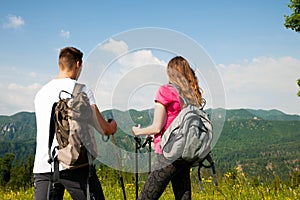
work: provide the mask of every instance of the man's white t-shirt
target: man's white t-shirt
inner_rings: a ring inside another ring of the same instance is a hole
[[[40,89],[36,95],[34,102],[35,106],[36,122],[37,127],[36,142],[36,151],[34,164],[33,173],[44,173],[51,172],[51,166],[48,162],[49,157],[48,152],[49,129],[51,113],[53,104],[59,100],[59,94],[62,89],[70,93],[72,93],[76,82],[77,81],[69,78],[64,78],[62,79],[54,79],[49,82]],[[91,90],[84,86],[83,90],[89,98],[91,105],[96,104],[94,95]],[[53,144],[58,142],[54,139]]]

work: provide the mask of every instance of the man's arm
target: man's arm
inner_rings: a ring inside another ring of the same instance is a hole
[[[112,119],[110,122],[108,122],[104,119],[99,110],[97,106],[98,105],[92,104],[94,105],[91,105],[93,112],[93,124],[95,129],[99,132],[105,135],[110,135],[115,133],[117,129],[117,125],[116,121]]]

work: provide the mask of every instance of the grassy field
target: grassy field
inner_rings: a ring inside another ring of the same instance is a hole
[[[275,200],[279,199],[288,200],[293,200],[300,199],[300,192],[299,177],[294,180],[295,181],[284,182],[277,178],[275,176],[273,182],[267,184],[260,181],[256,178],[248,178],[238,167],[235,171],[229,172],[218,178],[219,186],[214,186],[212,182],[212,177],[210,177],[208,172],[203,180],[205,190],[201,191],[196,172],[191,171],[192,189],[192,199],[198,200],[203,199],[230,200]],[[117,171],[107,168],[106,170],[98,169],[97,173],[101,182],[105,196],[107,200],[122,200],[123,198],[122,190],[118,181],[118,175]],[[33,199],[33,188],[28,188],[30,189],[15,191],[7,189],[2,189],[0,192],[0,199],[9,200],[28,200]],[[135,200],[135,189],[134,174],[123,174],[125,182],[127,200]],[[174,198],[171,185],[169,185],[160,199],[163,200],[170,200]],[[145,182],[146,175],[140,175],[139,190]],[[66,191],[64,199],[72,199]]]

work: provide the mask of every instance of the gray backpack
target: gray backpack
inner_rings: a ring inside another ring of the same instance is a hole
[[[192,164],[192,166],[198,166],[200,162],[204,160],[211,150],[211,144],[213,135],[211,122],[208,117],[208,114],[201,108],[189,104],[182,109],[178,115],[173,121],[165,132],[163,133],[161,141],[161,146],[163,153],[164,157],[171,162],[176,160],[180,158]]]
[[[207,113],[203,109],[204,106],[200,108],[193,105],[187,104],[187,106],[183,108],[167,129],[163,134],[160,143],[163,155],[168,161],[172,162],[176,160],[183,160],[190,164],[191,167],[194,167],[198,166],[198,178],[200,182],[200,186],[201,190],[204,190],[203,184],[201,176],[201,168],[212,168],[214,186],[218,185],[215,166],[210,154],[211,150],[211,146],[213,135],[213,130],[212,125]],[[210,164],[208,165],[203,163],[206,161]],[[207,102],[203,99],[204,103]]]

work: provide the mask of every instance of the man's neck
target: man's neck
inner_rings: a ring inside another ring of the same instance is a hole
[[[68,78],[76,80],[76,75],[75,77],[74,73],[70,72],[66,72],[60,71],[57,77],[55,78],[57,79]]]

